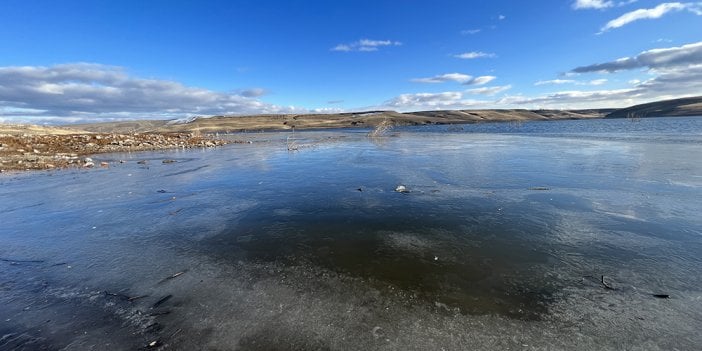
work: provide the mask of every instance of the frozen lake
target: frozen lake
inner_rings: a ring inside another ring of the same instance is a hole
[[[654,118],[638,120],[595,120],[398,128],[379,138],[368,138],[365,130],[295,132],[297,151],[287,151],[287,133],[236,134],[228,137],[253,142],[215,149],[98,155],[93,160],[111,162],[110,168],[0,174],[0,349],[131,350],[151,345],[163,349],[312,350],[615,349],[645,350],[696,349],[702,344],[702,148],[702,118]],[[394,192],[402,184],[410,193]]]

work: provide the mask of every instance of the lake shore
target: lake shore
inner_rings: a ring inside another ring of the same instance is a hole
[[[374,111],[359,113],[286,115],[218,116],[183,121],[163,120],[140,120],[57,126],[44,126],[24,124],[0,124],[0,172],[9,171],[41,170],[71,167],[91,167],[95,166],[86,156],[103,153],[143,151],[179,148],[214,147],[244,141],[216,138],[217,133],[259,132],[264,131],[290,132],[296,130],[364,128],[407,126],[480,123],[485,122],[506,122],[520,124],[525,121],[604,118],[604,110],[556,111],[544,110],[538,111],[516,110],[476,110],[472,111],[434,111],[410,113],[400,113],[392,111]]]
[[[43,170],[72,167],[84,167],[89,168],[97,166],[108,167],[108,163],[104,162],[97,165],[87,156],[104,153],[158,150],[180,148],[184,149],[195,148],[210,148],[224,145],[235,141],[228,141],[194,133],[133,133],[129,134],[97,133],[65,134],[63,129],[47,128],[43,134],[41,129],[34,127],[35,134],[0,134],[0,172],[10,171]]]

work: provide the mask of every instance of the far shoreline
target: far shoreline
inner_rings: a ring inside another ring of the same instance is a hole
[[[555,110],[494,109],[490,110],[444,110],[401,113],[393,111],[373,111],[330,114],[276,114],[245,116],[217,116],[196,118],[183,121],[175,120],[135,120],[54,126],[0,123],[0,172],[13,171],[46,170],[58,168],[108,166],[95,164],[87,156],[108,153],[148,151],[182,148],[215,147],[233,143],[243,143],[247,140],[219,138],[219,134],[288,133],[299,131],[364,130],[385,129],[394,127],[479,124],[488,123],[514,123],[518,125],[528,122],[627,118],[634,121],[650,117],[702,117],[702,96],[656,102],[619,109]]]

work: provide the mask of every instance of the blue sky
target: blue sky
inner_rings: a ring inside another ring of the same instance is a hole
[[[49,1],[3,0],[0,6],[0,121],[67,122],[139,118],[179,118],[197,115],[355,111],[368,109],[417,110],[486,108],[572,108],[619,107],[666,98],[702,95],[702,2],[584,0],[508,1],[86,1]]]

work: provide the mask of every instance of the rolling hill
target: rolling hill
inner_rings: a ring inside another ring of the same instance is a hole
[[[69,126],[90,132],[111,133],[150,132],[232,132],[236,131],[306,129],[361,127],[373,127],[386,120],[395,125],[461,124],[468,123],[570,119],[603,118],[612,109],[592,110],[496,110],[444,110],[403,113],[392,111],[375,111],[329,114],[302,114],[235,116],[225,116],[203,117],[185,121],[150,120],[80,124]]]
[[[678,99],[666,100],[637,105],[617,110],[607,114],[605,118],[634,118],[657,117],[695,116],[702,116],[702,96],[697,97],[683,98]]]

